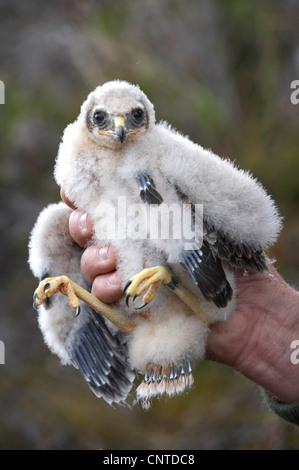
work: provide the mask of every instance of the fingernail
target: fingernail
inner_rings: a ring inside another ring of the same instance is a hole
[[[86,218],[87,220],[87,214],[85,213],[83,213],[80,217],[79,221],[81,229],[84,231],[87,230],[87,223]]]
[[[108,278],[108,283],[113,286],[115,286],[115,285],[117,282],[117,275],[118,274],[115,273],[111,274]]]
[[[106,245],[105,247],[101,247],[99,250],[99,257],[103,260],[107,260],[108,258],[108,248]]]

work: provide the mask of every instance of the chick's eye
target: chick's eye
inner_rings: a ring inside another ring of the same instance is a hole
[[[137,123],[141,123],[143,119],[144,115],[144,113],[142,109],[138,108],[137,108],[132,111],[132,115],[134,119],[135,122]]]
[[[94,114],[94,120],[97,125],[101,125],[101,126],[105,124],[106,118],[106,114],[104,112],[100,111],[96,111]]]

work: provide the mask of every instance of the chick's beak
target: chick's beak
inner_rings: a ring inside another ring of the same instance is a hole
[[[114,121],[115,131],[115,135],[117,136],[121,143],[123,143],[126,137],[125,122],[125,120],[123,116],[118,116],[120,115],[116,116]]]

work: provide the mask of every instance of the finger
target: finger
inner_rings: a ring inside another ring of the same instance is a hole
[[[113,271],[112,273],[103,274],[96,277],[92,285],[92,294],[94,295],[102,301],[106,303],[111,303],[116,301],[120,299],[123,295],[122,288],[122,282],[121,278],[117,272]]]
[[[95,245],[90,245],[84,252],[81,259],[81,271],[83,276],[88,283],[92,284],[94,280],[98,275],[113,272],[116,268],[117,261],[116,256],[113,250],[110,246],[105,246],[100,248]]]
[[[87,242],[89,241],[93,234],[93,229],[91,220],[89,216],[84,212],[76,210],[71,213],[69,220],[69,228],[71,236],[81,247],[85,247]]]
[[[76,209],[75,205],[69,200],[65,193],[64,189],[62,187],[60,191],[60,196],[64,203],[72,209]]]

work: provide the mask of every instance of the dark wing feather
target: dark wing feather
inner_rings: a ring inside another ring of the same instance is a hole
[[[233,242],[225,235],[217,231],[207,223],[204,217],[203,226],[204,230],[203,237],[203,244],[201,249],[186,251],[181,252],[180,260],[194,282],[199,288],[206,299],[214,302],[217,307],[225,307],[227,303],[232,297],[232,289],[226,278],[221,261],[226,261],[233,267],[248,269],[255,271],[262,271],[267,269],[265,258],[261,248],[257,249],[244,244],[237,244]],[[184,194],[176,184],[175,186],[176,192],[181,200],[185,203],[191,204],[191,210],[194,216],[194,206],[188,195]]]
[[[199,288],[205,298],[210,301],[213,301],[217,307],[222,308],[226,306],[228,301],[232,298],[232,289],[227,279],[220,260],[219,258],[215,257],[208,244],[205,241],[200,249],[194,250],[185,250],[181,252],[180,259],[181,263],[193,281]]]
[[[244,244],[235,244],[226,237],[218,233],[211,228],[207,229],[207,224],[204,223],[204,228],[203,244],[201,249],[196,250],[184,251],[181,253],[180,260],[194,282],[199,288],[206,299],[214,302],[217,307],[225,307],[227,303],[232,297],[232,289],[226,278],[221,261],[226,261],[233,267],[244,269],[249,269],[255,271],[262,271],[267,270],[265,257],[261,249],[255,249]]]
[[[261,248],[255,248],[249,245],[233,243],[227,236],[215,230],[204,221],[204,238],[209,244],[211,250],[215,256],[229,263],[233,267],[234,267],[256,271],[262,271],[267,270],[265,257]]]
[[[124,402],[131,388],[135,376],[127,362],[127,348],[121,333],[114,334],[110,331],[102,317],[98,314],[86,304],[82,304],[80,316],[80,326],[71,332],[66,342],[66,349],[71,359],[74,366],[80,370],[89,386],[96,396],[101,397],[110,404]]]
[[[140,192],[140,196],[142,200],[144,203],[160,205],[163,201],[163,199],[159,192],[158,192],[152,179],[147,173],[140,172],[136,175],[136,179],[139,186]]]

